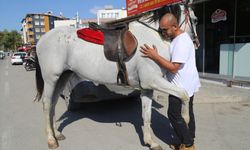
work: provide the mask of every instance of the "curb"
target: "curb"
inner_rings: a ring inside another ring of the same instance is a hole
[[[250,101],[250,90],[249,88],[235,87],[227,87],[225,84],[218,82],[207,80],[201,79],[201,87],[199,91],[199,92],[196,93],[194,99],[194,104],[198,104],[215,103],[226,103],[241,102]],[[168,102],[168,95],[160,93],[161,92],[155,91],[154,94],[154,99],[158,101]]]

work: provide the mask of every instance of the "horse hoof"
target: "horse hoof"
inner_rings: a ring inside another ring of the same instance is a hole
[[[160,146],[155,146],[157,147],[151,147],[150,150],[162,150],[164,149]]]
[[[59,141],[64,140],[67,138],[62,134],[57,135],[55,136],[57,140],[61,140]]]
[[[48,140],[48,148],[51,149],[55,149],[59,147],[58,142],[55,140],[52,139]]]

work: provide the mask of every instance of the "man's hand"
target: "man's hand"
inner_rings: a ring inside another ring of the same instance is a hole
[[[173,63],[168,60],[167,60],[159,55],[157,51],[156,45],[155,47],[153,44],[152,48],[150,47],[146,44],[143,45],[145,46],[140,46],[140,52],[143,53],[142,57],[147,57],[153,60],[162,67],[171,72],[172,73],[177,73],[182,64],[182,63],[173,62]]]
[[[142,57],[147,57],[152,59],[153,60],[154,60],[159,56],[157,50],[156,46],[154,45],[153,44],[152,48],[146,44],[143,45],[145,46],[140,46],[140,52],[143,53]]]

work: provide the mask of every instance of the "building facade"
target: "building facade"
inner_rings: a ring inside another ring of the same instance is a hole
[[[198,0],[194,2],[194,10],[196,15],[199,19],[197,29],[199,37],[201,44],[200,48],[196,51],[197,65],[199,72],[217,74],[235,77],[250,77],[250,69],[247,64],[250,64],[250,22],[250,0],[212,0],[206,1]]]
[[[101,9],[97,11],[97,23],[100,24],[101,22],[105,22],[105,20],[114,20],[123,18],[127,17],[127,13],[126,9]]]
[[[75,19],[71,19],[73,20],[56,20],[55,19],[54,24],[55,29],[57,27],[64,26],[68,26],[72,27],[77,28],[77,20]]]
[[[117,9],[107,8],[105,9],[101,9],[97,11],[97,15],[96,18],[91,18],[81,19],[79,22],[79,26],[80,28],[84,28],[88,27],[88,23],[90,22],[94,22],[98,24],[102,24],[110,21],[123,18],[127,17],[127,10],[125,9]]]
[[[54,28],[54,21],[57,20],[66,20],[68,19],[62,16],[54,16],[49,12],[44,14],[34,13],[30,13],[25,16],[23,20],[22,18],[22,30],[21,28],[24,44],[28,44],[35,45],[41,37],[44,34],[50,30]]]

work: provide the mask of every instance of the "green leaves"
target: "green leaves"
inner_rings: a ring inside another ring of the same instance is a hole
[[[22,41],[21,34],[20,34],[15,30],[14,30],[10,32],[7,30],[3,30],[5,31],[0,31],[0,49],[5,51],[9,51],[11,50],[16,51],[18,47],[22,45]]]

